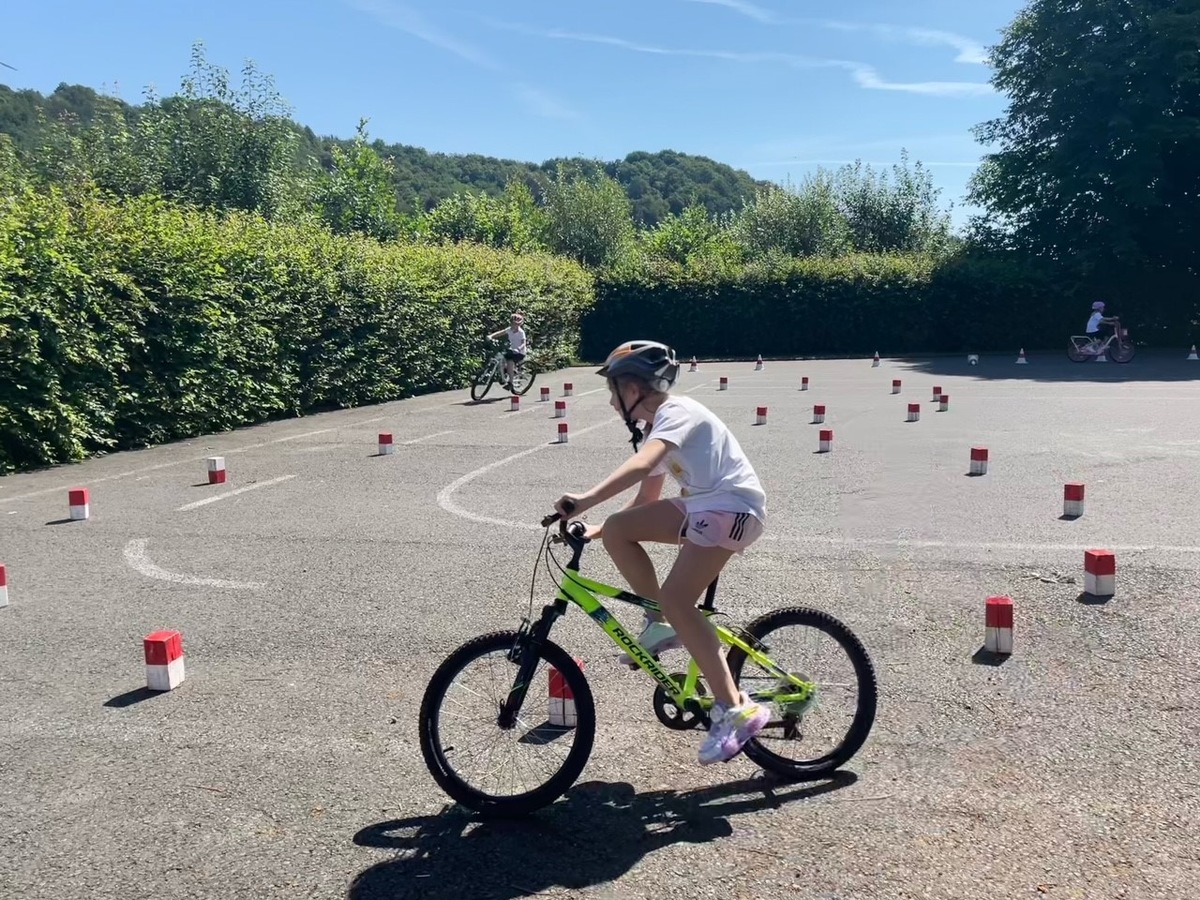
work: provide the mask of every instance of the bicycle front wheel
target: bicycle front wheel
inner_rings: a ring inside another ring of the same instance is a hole
[[[528,368],[528,363],[524,363],[515,369],[512,388],[514,393],[521,395],[526,394],[532,386],[536,377],[536,373],[530,368]]]
[[[813,694],[802,703],[772,701],[770,694],[788,691],[790,682],[763,668],[738,647],[731,648],[726,659],[735,683],[748,694],[765,694],[763,701],[773,712],[767,726],[743,748],[746,756],[766,770],[792,780],[812,780],[827,777],[851,759],[865,743],[876,717],[877,686],[873,663],[860,641],[843,623],[825,612],[805,607],[777,609],[750,622],[741,632],[748,642],[787,674],[816,686]]]
[[[596,722],[594,700],[582,670],[564,649],[547,640],[538,648],[521,638],[524,649],[520,654],[510,654],[520,638],[515,630],[482,635],[457,648],[436,670],[426,690],[419,713],[419,740],[425,762],[437,784],[454,800],[485,817],[522,816],[553,802],[570,788],[583,771],[594,742]],[[523,687],[526,695],[511,727],[501,723],[500,711],[511,693]],[[572,695],[559,706],[550,693]],[[551,674],[556,670],[562,678],[551,685]],[[510,660],[513,655],[524,658],[526,665]]]
[[[470,392],[473,400],[478,402],[484,398],[490,390],[492,385],[495,380],[496,368],[496,360],[491,360],[482,368],[473,381]]]

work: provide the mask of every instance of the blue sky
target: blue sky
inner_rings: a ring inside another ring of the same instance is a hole
[[[469,152],[538,162],[562,154],[614,159],[636,150],[672,149],[713,157],[765,179],[801,181],[806,173],[859,159],[882,168],[899,161],[901,148],[929,167],[946,203],[956,204],[955,222],[964,221],[963,191],[983,149],[970,134],[971,127],[1004,111],[1004,97],[991,89],[984,53],[1023,5],[1019,0],[645,0],[570,2],[543,0],[405,0],[252,0],[178,4],[132,0],[11,3],[0,44],[1,82],[50,92],[61,82],[86,84],[138,103],[149,85],[162,95],[178,89],[194,40],[204,41],[208,60],[230,70],[235,82],[246,59],[271,76],[297,119],[321,134],[352,135],[360,116],[368,117],[370,136],[444,152]]]

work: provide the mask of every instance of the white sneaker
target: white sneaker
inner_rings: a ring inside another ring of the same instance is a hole
[[[646,616],[643,629],[638,638],[638,642],[645,648],[650,655],[655,656],[666,650],[681,648],[683,644],[676,634],[675,629],[665,622],[655,621]],[[617,659],[620,664],[636,669],[637,665],[627,653],[622,652]]]
[[[698,752],[698,760],[701,765],[708,765],[718,762],[727,762],[741,752],[745,743],[758,734],[769,721],[771,713],[766,706],[750,701],[746,693],[741,691],[738,706],[727,708],[715,703],[710,716],[712,725]]]

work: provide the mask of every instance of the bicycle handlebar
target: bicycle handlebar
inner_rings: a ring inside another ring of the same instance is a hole
[[[562,518],[560,514],[556,512],[543,518],[540,525],[545,528]],[[564,506],[569,516],[575,509],[575,505],[569,502],[563,505]]]

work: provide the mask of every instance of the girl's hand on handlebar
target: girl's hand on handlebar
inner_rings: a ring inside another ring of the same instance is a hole
[[[580,514],[588,508],[588,506],[580,495],[568,494],[564,494],[554,503],[554,509],[563,519],[567,519],[574,515]]]

